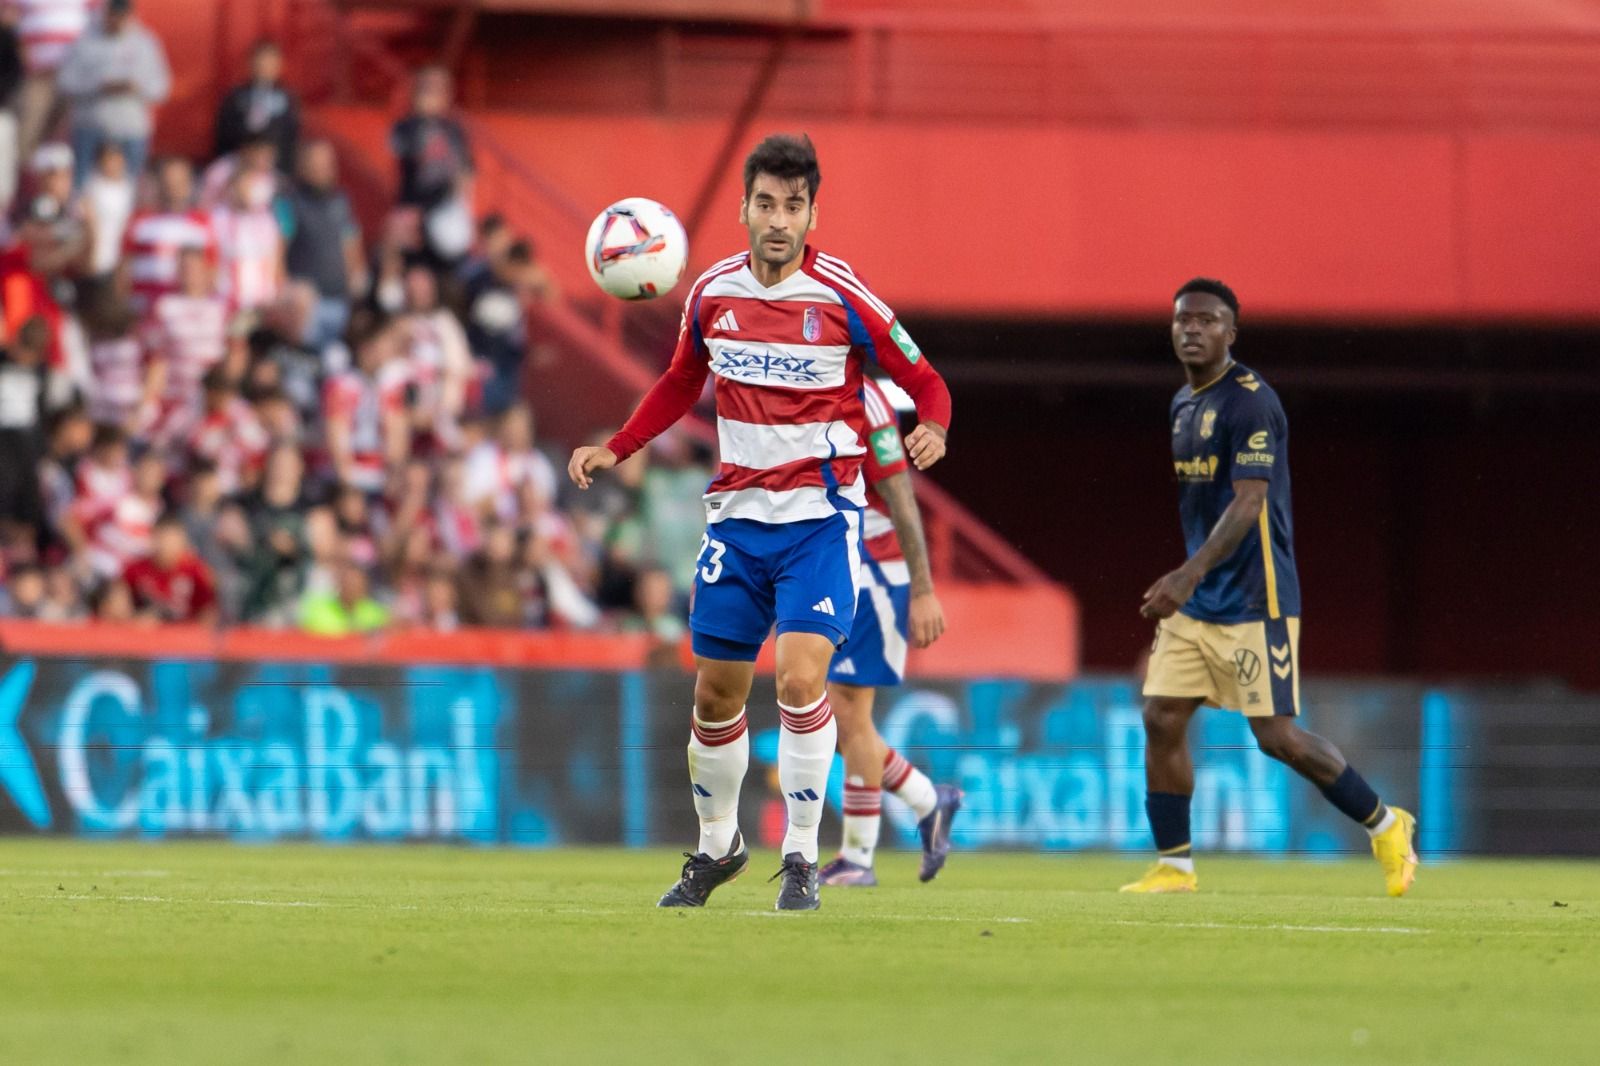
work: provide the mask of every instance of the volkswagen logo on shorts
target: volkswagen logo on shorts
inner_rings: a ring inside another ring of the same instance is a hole
[[[1235,653],[1233,658],[1236,666],[1238,680],[1242,684],[1249,685],[1254,683],[1259,677],[1261,666],[1261,662],[1258,656],[1248,649],[1239,649]]]

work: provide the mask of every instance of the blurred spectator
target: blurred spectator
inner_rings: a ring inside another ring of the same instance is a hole
[[[58,519],[58,527],[74,550],[80,552],[85,548],[95,528],[109,517],[118,500],[130,491],[132,483],[126,434],[117,426],[100,425],[94,427],[93,435],[86,454],[70,466],[74,481]]]
[[[235,171],[229,181],[224,202],[209,211],[209,220],[218,251],[218,272],[216,290],[235,311],[258,311],[277,302],[282,294],[285,277],[285,250],[282,229],[272,207],[275,184],[272,175],[251,167]]]
[[[426,583],[424,608],[420,623],[423,627],[438,632],[453,632],[461,627],[458,590],[454,576],[447,568],[439,567],[430,573]]]
[[[131,562],[150,553],[154,523],[165,509],[164,492],[170,473],[161,455],[155,452],[146,452],[132,466],[130,491],[123,492],[106,504],[104,497],[97,501],[90,513],[97,517],[83,525],[87,540],[85,556],[93,572],[101,578],[114,579],[120,577]]]
[[[135,207],[135,183],[127,168],[127,160],[120,146],[114,140],[102,143],[93,171],[81,190],[81,201],[88,232],[89,246],[86,276],[100,286],[108,286],[121,257],[125,235]]]
[[[469,341],[474,354],[489,364],[483,399],[485,410],[496,415],[519,399],[524,361],[529,347],[526,305],[530,300],[551,297],[555,291],[544,268],[536,261],[532,246],[526,240],[515,239],[499,257],[487,260],[488,268],[468,285],[466,318]]]
[[[258,482],[271,442],[253,407],[243,399],[225,367],[215,366],[206,373],[203,382],[203,405],[197,424],[188,432],[186,454],[209,465],[217,474],[220,490],[229,495],[253,488]]]
[[[90,250],[88,225],[73,190],[74,159],[72,149],[62,143],[49,143],[38,148],[29,162],[30,181],[33,192],[28,219],[36,228],[24,236],[33,252],[31,266],[49,280],[77,274],[86,261]],[[69,290],[60,289],[53,294],[70,302]]]
[[[122,147],[130,173],[139,173],[144,167],[153,130],[152,110],[166,99],[171,87],[170,72],[161,42],[132,16],[133,0],[106,0],[102,23],[81,33],[62,63],[58,79],[60,91],[73,100],[72,135],[77,170],[75,184],[82,185],[103,141],[115,141]]]
[[[45,575],[46,593],[39,615],[40,620],[58,624],[82,621],[88,617],[87,605],[80,584],[69,565],[57,565],[49,568]]]
[[[378,561],[380,539],[367,495],[353,486],[341,486],[334,496],[333,511],[340,540],[346,557],[365,569],[375,566]]]
[[[178,291],[180,285],[179,258],[184,249],[196,249],[209,255],[214,252],[215,242],[208,216],[194,205],[194,171],[188,161],[180,157],[167,157],[158,161],[154,168],[156,196],[153,204],[136,212],[127,229],[122,262],[119,272],[124,290],[129,293],[135,310],[144,314],[162,294]]]
[[[90,448],[95,436],[94,426],[82,407],[70,407],[55,413],[48,428],[48,440],[44,456],[38,466],[38,474],[47,527],[56,532],[63,530],[74,503],[77,489],[76,473],[80,459]]]
[[[526,405],[517,405],[499,417],[494,438],[477,444],[466,456],[465,493],[469,504],[482,515],[512,524],[514,528],[532,529],[539,515],[554,501],[559,477],[551,461],[535,447],[532,415]]]
[[[397,321],[414,442],[424,450],[441,451],[455,447],[459,439],[459,418],[464,408],[473,365],[464,330],[456,316],[440,304],[438,275],[424,265],[416,264],[407,269],[404,277],[406,304]]]
[[[705,524],[701,493],[714,475],[709,462],[696,454],[696,447],[682,431],[670,431],[651,441],[650,462],[641,486],[639,512],[643,527],[645,561],[658,566],[671,566],[697,556]],[[675,565],[674,573],[678,594],[686,601],[693,582],[693,568]]]
[[[648,634],[659,645],[675,650],[687,632],[686,624],[676,605],[677,592],[670,572],[661,568],[650,568],[639,574],[635,583],[633,610],[623,618],[621,625],[622,632]]]
[[[99,6],[101,0],[10,0],[6,5],[9,20],[13,19],[21,43],[26,74],[18,101],[18,159],[26,159],[54,129],[61,111],[57,81],[58,72],[77,39],[89,28],[95,8]]]
[[[219,616],[215,585],[210,571],[192,549],[182,521],[176,514],[167,514],[155,523],[150,554],[129,564],[122,578],[132,597],[136,614],[150,621],[214,625]]]
[[[329,377],[324,389],[323,412],[327,462],[323,475],[373,494],[382,490],[389,467],[400,467],[409,456],[409,431],[406,414],[406,386],[403,367],[396,360],[396,331],[391,324],[379,323],[368,326],[356,345],[356,367]]]
[[[46,377],[44,364],[49,341],[45,320],[35,317],[27,321],[13,343],[0,353],[0,517],[14,520],[37,532],[44,530],[45,508],[39,478],[44,439]]]
[[[471,254],[462,261],[457,271],[457,277],[463,286],[469,290],[487,277],[494,263],[499,262],[518,239],[502,214],[491,212],[480,219],[477,230],[477,244]]]
[[[20,11],[13,3],[0,6],[0,218],[8,215],[16,193],[20,164],[18,111],[24,72],[21,42],[17,29]]]
[[[276,143],[270,137],[254,136],[247,139],[233,152],[212,161],[202,172],[199,183],[198,206],[209,211],[227,202],[231,185],[239,174],[248,174],[256,178],[258,187],[269,191],[264,198],[269,202],[273,201],[284,189],[283,178],[279,171],[280,165],[288,165],[290,160],[280,160]]]
[[[278,160],[286,166],[295,159],[299,132],[299,107],[295,96],[282,82],[283,55],[279,46],[275,41],[261,40],[250,51],[250,79],[230,91],[221,102],[216,115],[214,155],[221,157],[233,153],[248,139],[263,137],[270,139],[276,147]]]
[[[120,581],[109,581],[99,585],[91,598],[91,611],[95,621],[124,624],[132,622],[137,618],[132,595],[127,586]]]
[[[536,601],[528,595],[527,574],[519,569],[516,533],[508,526],[496,523],[487,527],[481,547],[468,558],[462,569],[460,587],[463,620],[471,625],[514,628],[529,624],[542,624],[542,601]]]
[[[27,563],[11,568],[6,575],[4,613],[9,617],[24,620],[38,620],[43,618],[46,612],[47,596],[47,585],[44,571],[36,564]]]
[[[450,75],[443,67],[429,66],[418,71],[413,88],[410,113],[395,124],[391,132],[391,145],[399,166],[399,204],[419,214],[423,246],[440,264],[453,264],[466,254],[472,241],[471,184],[474,166],[468,138],[462,125],[452,116],[453,92]]]
[[[296,183],[289,197],[292,235],[287,250],[288,275],[310,285],[315,293],[315,305],[304,340],[316,351],[342,337],[349,319],[352,295],[367,288],[366,268],[359,226],[348,197],[338,185],[337,156],[330,141],[309,141],[300,152]]]
[[[164,382],[155,362],[148,359],[137,330],[137,319],[130,304],[110,289],[101,290],[83,317],[88,336],[88,363],[90,379],[85,388],[89,416],[93,421],[118,426],[131,435],[141,435],[154,424],[160,410],[161,392]]]
[[[269,454],[261,489],[242,498],[244,514],[249,527],[248,554],[241,560],[246,582],[242,618],[262,624],[284,626],[292,623],[304,582],[309,557],[307,504],[303,483],[303,463],[296,448],[280,445]]]
[[[142,328],[143,343],[160,382],[161,400],[149,434],[163,445],[180,443],[193,428],[200,415],[203,379],[209,371],[223,363],[229,352],[228,310],[223,300],[213,294],[212,269],[204,250],[186,246],[179,253],[180,289],[157,298]]]
[[[245,339],[250,361],[246,373],[245,394],[253,402],[261,402],[273,394],[287,401],[289,418],[283,428],[289,430],[284,439],[299,439],[300,424],[314,427],[322,424],[321,405],[326,367],[319,351],[308,348],[298,340],[311,311],[310,305],[293,295],[263,313],[257,326]]]
[[[306,596],[301,613],[301,627],[311,635],[334,637],[376,632],[389,625],[389,612],[372,597],[367,573],[359,564],[346,559],[338,567],[336,573],[337,586],[335,592],[310,594]]]

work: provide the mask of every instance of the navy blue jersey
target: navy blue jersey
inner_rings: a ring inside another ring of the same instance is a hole
[[[1174,396],[1170,411],[1174,464],[1180,491],[1180,514],[1187,550],[1191,556],[1199,549],[1234,498],[1233,482],[1249,478],[1269,481],[1266,503],[1259,520],[1235,551],[1208,573],[1181,612],[1203,622],[1227,624],[1300,616],[1300,594],[1293,553],[1287,421],[1276,393],[1254,372],[1235,362],[1214,382],[1197,390],[1187,385]]]

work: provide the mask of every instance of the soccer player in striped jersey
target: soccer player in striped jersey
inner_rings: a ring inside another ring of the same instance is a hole
[[[818,826],[838,733],[825,685],[834,651],[849,637],[857,595],[866,444],[862,440],[864,363],[873,361],[913,398],[921,422],[905,440],[913,464],[924,470],[943,457],[951,407],[948,389],[893,314],[847,264],[808,245],[807,234],[816,226],[820,170],[810,139],[776,135],[764,140],[745,161],[740,220],[747,230],[749,249],[718,262],[690,287],[673,363],[607,445],[578,448],[569,463],[569,476],[584,489],[595,473],[622,462],[688,412],[713,374],[722,467],[704,496],[708,526],[697,562],[691,624],[697,676],[689,755],[691,789],[701,828],[699,843],[660,906],[702,906],[713,889],[737,876],[749,862],[736,814],[749,751],[745,709],[759,648],[776,623],[777,688],[781,725],[777,767],[788,814],[777,908],[808,911],[818,907]]]
[[[937,785],[882,740],[872,720],[876,687],[900,685],[905,673],[908,642],[925,649],[945,631],[944,613],[934,591],[926,544],[895,412],[881,388],[869,378],[863,388],[868,448],[865,464],[868,497],[863,519],[863,553],[856,614],[850,639],[836,654],[830,670],[828,697],[835,712],[846,775],[843,797],[843,842],[840,854],[819,872],[823,885],[867,887],[876,885],[873,859],[881,824],[881,792],[886,787],[916,812],[923,849],[920,880],[929,882],[943,867],[949,850],[950,824],[962,801],[959,789]]]

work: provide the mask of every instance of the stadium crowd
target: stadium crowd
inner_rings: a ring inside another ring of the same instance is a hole
[[[460,626],[622,628],[677,642],[688,582],[657,563],[692,557],[701,531],[698,493],[710,476],[707,457],[671,434],[596,491],[570,499],[524,402],[530,303],[555,295],[531,245],[496,215],[473,218],[471,138],[452,114],[451,78],[439,67],[418,71],[407,112],[392,128],[399,197],[370,242],[341,183],[335,145],[305,135],[277,45],[263,41],[251,52],[249,78],[219,102],[213,158],[151,157],[154,112],[171,84],[164,49],[125,0],[0,0],[0,346],[0,616],[60,622],[88,620],[246,624],[336,635],[408,626],[447,631]]]

